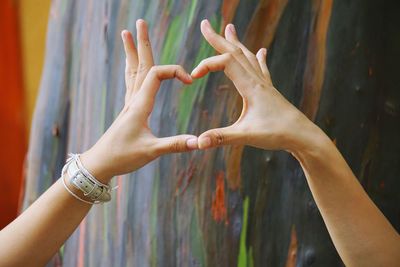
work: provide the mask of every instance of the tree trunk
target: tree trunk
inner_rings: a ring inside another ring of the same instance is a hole
[[[395,1],[355,0],[260,0],[201,1],[171,0],[108,0],[72,1],[53,0],[49,22],[46,61],[31,137],[24,207],[29,205],[58,178],[67,152],[84,152],[101,136],[122,108],[124,93],[124,56],[120,33],[124,27],[134,32],[135,19],[144,18],[149,22],[152,44],[157,64],[181,64],[189,71],[204,58],[216,54],[202,37],[199,28],[200,21],[207,17],[222,34],[225,24],[234,22],[242,40],[254,52],[263,46],[269,48],[268,61],[274,84],[287,98],[313,120],[332,138],[369,194],[396,228],[400,230],[400,118],[400,76],[396,72],[400,60],[399,9]],[[234,146],[211,150],[165,156],[129,175],[114,178],[113,184],[119,186],[110,203],[94,207],[60,252],[49,265],[62,261],[65,266],[343,266],[312,197],[299,164],[286,152],[263,151],[255,148]],[[183,133],[199,134],[207,129],[231,124],[240,115],[241,101],[232,84],[219,72],[187,86],[171,81],[163,82],[149,125],[159,137]]]

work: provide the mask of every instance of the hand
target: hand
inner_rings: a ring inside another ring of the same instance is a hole
[[[162,138],[158,138],[153,135],[148,125],[148,119],[152,111],[156,95],[159,89],[162,80],[176,78],[186,84],[190,84],[192,80],[191,76],[180,66],[174,65],[154,66],[153,57],[146,24],[144,20],[136,21],[138,47],[136,48],[131,33],[125,30],[121,33],[124,45],[126,56],[125,78],[126,86],[125,104],[122,110],[110,127],[92,148],[81,155],[82,164],[99,180],[106,182],[113,176],[131,172],[137,169],[161,155],[167,153],[182,152],[197,149],[197,137],[192,135],[182,135]]]
[[[243,106],[241,115],[235,123],[227,127],[209,130],[200,135],[198,141],[199,148],[203,149],[227,144],[248,145],[265,149],[282,149],[292,151],[297,145],[303,129],[313,127],[313,123],[306,118],[303,114],[290,103],[274,88],[266,62],[266,48],[260,49],[256,55],[249,51],[238,39],[234,26],[230,23],[225,28],[225,38],[215,33],[207,19],[201,22],[201,31],[205,38],[220,54],[203,60],[199,64],[191,73],[193,78],[200,78],[210,72],[223,70],[228,78],[232,80],[243,100]]]

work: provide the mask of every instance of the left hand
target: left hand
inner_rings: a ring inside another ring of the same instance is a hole
[[[225,38],[216,33],[206,19],[201,22],[201,31],[207,42],[220,54],[202,60],[192,72],[192,78],[201,78],[210,72],[223,71],[233,83],[241,97],[243,102],[241,115],[235,123],[226,127],[211,129],[201,134],[198,139],[199,148],[204,149],[226,145],[246,145],[269,150],[284,150],[295,152],[309,146],[311,139],[311,144],[316,141],[315,132],[319,138],[320,130],[312,122],[287,100],[280,93],[274,86],[266,62],[266,49],[262,48],[255,55],[239,41],[234,25],[228,24],[225,29]]]
[[[124,107],[110,127],[94,146],[81,155],[82,164],[98,179],[106,183],[114,176],[131,172],[139,168],[163,154],[189,151],[197,148],[197,137],[192,135],[182,135],[160,138],[154,137],[148,125],[148,120],[153,108],[154,102],[162,80],[176,78],[186,84],[192,83],[192,77],[179,65],[172,65],[154,66],[153,57],[145,20],[136,21],[138,47],[136,48],[131,33],[125,30],[121,33],[126,55],[126,66],[125,73],[126,91]]]

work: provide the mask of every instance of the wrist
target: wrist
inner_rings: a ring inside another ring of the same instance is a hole
[[[297,123],[291,125],[298,125],[293,127],[291,133],[288,138],[289,139],[287,143],[288,145],[286,150],[291,153],[299,160],[306,155],[319,154],[323,150],[332,145],[332,142],[328,136],[316,125],[311,121],[304,115],[301,112],[300,115],[296,120]]]
[[[100,159],[92,149],[90,149],[80,155],[80,159],[83,166],[88,170],[90,174],[94,176],[96,179],[105,184],[108,184],[113,176],[106,168],[105,166]]]

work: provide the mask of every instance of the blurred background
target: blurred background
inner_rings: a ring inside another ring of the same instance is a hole
[[[23,166],[28,142],[29,132],[43,65],[47,22],[51,0],[0,0],[0,70],[1,98],[2,102],[0,106],[0,145],[1,149],[0,158],[1,181],[0,208],[0,230],[16,217],[23,190],[22,186]]]

